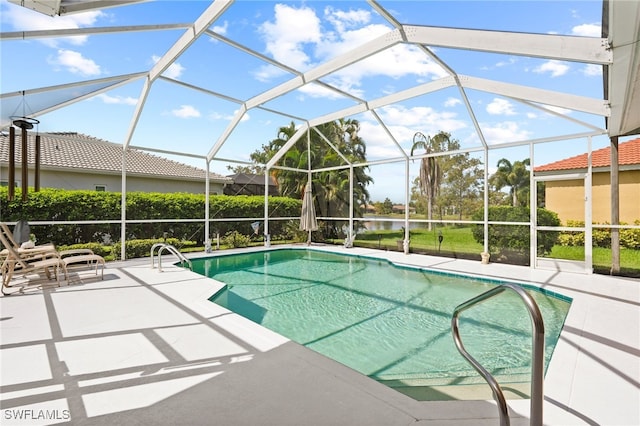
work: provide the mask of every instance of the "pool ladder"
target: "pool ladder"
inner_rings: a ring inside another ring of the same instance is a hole
[[[180,262],[180,266],[184,267],[186,263],[191,271],[192,269],[192,262],[183,255],[177,248],[170,244],[164,243],[157,243],[152,246],[150,253],[151,255],[152,268],[155,268],[154,254],[157,248],[158,249],[157,253],[158,261],[158,269],[161,273],[162,269],[161,263],[162,257],[162,252],[166,251],[176,256]]]
[[[493,297],[507,290],[514,291],[523,300],[530,314],[533,329],[532,338],[533,349],[532,355],[530,425],[541,426],[543,422],[543,387],[544,365],[544,325],[542,316],[538,307],[533,298],[521,287],[509,284],[505,284],[496,287],[469,300],[457,306],[454,311],[451,324],[454,341],[458,350],[465,358],[487,382],[490,386],[499,409],[501,426],[510,426],[508,409],[504,395],[500,386],[492,375],[473,357],[465,349],[459,333],[458,320],[459,314],[475,305]]]

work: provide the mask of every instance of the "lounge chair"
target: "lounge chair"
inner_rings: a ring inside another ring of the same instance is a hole
[[[60,285],[60,278],[59,273],[61,269],[67,279],[66,265],[60,256],[52,252],[44,252],[39,250],[17,249],[8,241],[4,232],[0,232],[0,242],[5,247],[0,254],[2,257],[2,264],[0,267],[2,275],[2,293],[6,295],[12,294],[4,291],[12,286],[11,282],[16,274],[23,276],[45,273],[48,280],[51,279],[51,269],[53,269],[57,284]]]
[[[98,265],[102,266],[101,280],[104,278],[104,272],[105,262],[103,257],[95,254],[90,249],[82,249],[62,251],[57,251],[53,245],[48,245],[37,248],[16,248],[14,242],[9,238],[4,226],[0,227],[0,242],[4,248],[0,253],[2,280],[2,293],[6,295],[5,289],[12,287],[11,282],[15,275],[26,276],[32,274],[44,273],[47,279],[51,279],[51,270],[53,270],[58,287],[60,283],[60,269],[64,274],[66,281],[68,277],[68,270],[70,266],[95,266],[96,276],[98,271]]]

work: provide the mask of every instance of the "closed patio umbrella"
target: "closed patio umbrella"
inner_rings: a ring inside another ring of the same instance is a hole
[[[318,229],[318,227],[315,213],[315,209],[313,201],[311,185],[307,184],[304,195],[303,199],[300,224],[300,229],[304,231],[308,231],[309,235],[308,240],[308,244],[312,243],[311,242],[311,232]]]

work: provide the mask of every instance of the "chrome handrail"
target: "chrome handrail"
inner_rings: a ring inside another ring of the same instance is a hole
[[[182,267],[186,262],[188,265],[190,270],[192,270],[192,262],[183,255],[177,248],[170,244],[164,243],[157,243],[152,246],[151,251],[151,258],[152,268],[155,268],[154,253],[157,247],[159,252],[157,253],[158,259],[158,270],[162,271],[161,261],[162,257],[161,257],[163,250],[175,255],[179,260]]]
[[[454,341],[458,350],[487,382],[491,388],[500,413],[500,425],[506,426],[510,424],[506,400],[500,386],[493,376],[474,358],[465,349],[459,333],[458,316],[462,312],[478,303],[482,302],[508,289],[514,291],[524,302],[529,312],[532,324],[532,344],[533,348],[532,355],[531,390],[530,415],[530,425],[541,426],[543,422],[543,391],[544,369],[544,322],[540,311],[534,299],[520,286],[509,284],[503,284],[477,296],[457,306],[454,310],[451,323]]]

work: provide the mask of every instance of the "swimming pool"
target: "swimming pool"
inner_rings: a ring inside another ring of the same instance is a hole
[[[303,249],[277,249],[266,251],[193,259],[193,270],[227,284],[227,288],[212,296],[211,300],[288,338],[384,383],[400,383],[419,386],[482,383],[482,379],[456,350],[451,334],[451,316],[456,306],[501,282],[394,265],[384,260]],[[460,330],[466,349],[493,374],[501,384],[528,382],[530,378],[531,348],[531,322],[525,307],[515,294],[506,292],[463,313],[460,319]],[[545,366],[549,362],[570,306],[570,298],[524,286],[538,303],[545,322]]]

